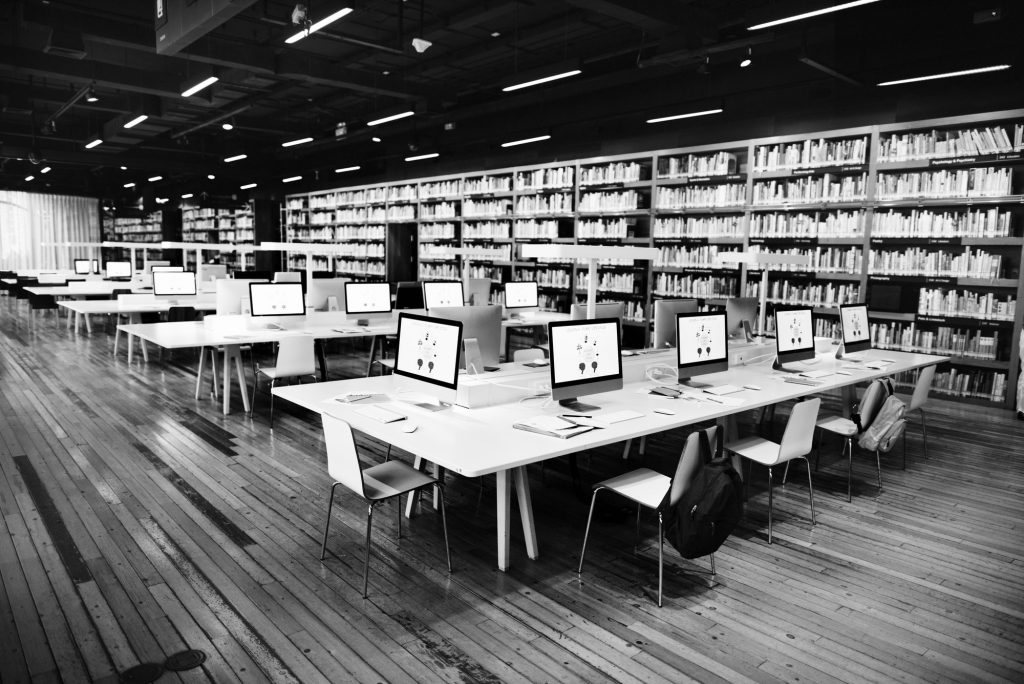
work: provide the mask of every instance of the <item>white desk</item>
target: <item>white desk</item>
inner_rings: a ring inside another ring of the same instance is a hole
[[[873,353],[897,361],[885,370],[857,369],[846,375],[832,374],[815,386],[788,383],[768,366],[741,366],[700,379],[713,384],[757,384],[762,390],[746,390],[727,396],[744,400],[741,406],[717,404],[712,396],[691,389],[685,392],[695,400],[671,399],[646,392],[655,384],[644,381],[629,382],[623,389],[590,397],[605,413],[627,408],[645,415],[565,440],[512,428],[514,422],[543,414],[555,415],[566,410],[555,403],[544,408],[542,399],[475,409],[456,407],[432,413],[398,402],[389,402],[387,406],[406,414],[419,428],[413,433],[402,432],[403,422],[384,424],[364,417],[354,409],[358,406],[334,402],[332,398],[347,391],[393,393],[403,379],[389,376],[273,388],[273,394],[320,414],[328,410],[364,433],[415,454],[417,458],[466,476],[477,477],[494,473],[497,478],[497,541],[498,567],[504,571],[509,566],[510,504],[511,484],[515,481],[528,557],[537,559],[539,551],[525,466],[531,463],[707,420],[723,420],[736,413],[946,361],[946,357],[886,351]],[[643,355],[624,358],[624,375],[635,377],[650,360]],[[841,363],[823,353],[815,369],[838,369]],[[531,386],[521,367],[510,373],[524,387]],[[676,413],[671,416],[653,413],[654,408],[668,408]],[[542,380],[548,370],[536,370],[536,380]],[[501,383],[501,371],[487,376]]]
[[[68,310],[70,316],[74,315],[74,332],[78,334],[80,322],[84,318],[87,332],[92,333],[89,315],[120,314],[137,314],[149,312],[165,313],[173,306],[190,306],[199,311],[213,311],[217,308],[214,298],[188,297],[182,297],[174,300],[158,300],[154,303],[146,305],[135,305],[129,306],[121,305],[115,300],[79,300],[75,299],[58,301],[58,305]]]
[[[115,289],[130,289],[134,293],[151,293],[153,288],[140,289],[132,286],[130,281],[119,282],[103,281],[88,281],[84,284],[76,287],[65,285],[48,286],[44,285],[26,287],[25,290],[33,294],[61,297],[110,296]]]

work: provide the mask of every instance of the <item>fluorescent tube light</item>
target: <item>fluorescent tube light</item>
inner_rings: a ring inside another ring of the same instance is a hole
[[[406,157],[405,160],[407,162],[428,159],[438,157],[440,153],[429,153],[425,154]]]
[[[85,145],[85,149],[91,149],[96,147],[101,144],[102,144],[103,140],[101,139],[95,139]]]
[[[190,87],[180,94],[184,97],[188,97],[211,85],[219,80],[219,77],[211,75],[198,83]]]
[[[35,176],[33,175],[27,175],[24,180],[27,182],[34,180]]]
[[[325,18],[313,23],[308,27],[291,36],[285,40],[286,44],[292,44],[342,18],[353,11],[351,8],[344,8]]]
[[[247,154],[236,154],[238,155],[231,156],[224,159],[224,163],[229,163],[245,159],[247,158]]]
[[[583,72],[579,69],[575,69],[564,72],[543,77],[525,82],[512,85],[502,88],[502,92],[508,92],[529,87],[536,85],[577,75]]]
[[[49,172],[52,168],[49,166],[44,166],[40,171],[41,174],[45,174]]]
[[[123,185],[123,187],[127,189],[130,188],[135,187],[136,184],[133,182],[128,182]]]
[[[182,194],[181,197],[183,199],[188,199],[193,197],[193,193],[184,193],[186,194]]]
[[[878,86],[888,86],[916,82],[963,76],[1004,70],[1008,69],[1012,66],[1008,64],[1001,64],[987,67],[935,74],[877,83]]]
[[[155,175],[157,176],[149,177],[147,180],[150,182],[156,182],[162,180],[163,177],[160,175]]]
[[[376,136],[374,136],[370,139],[375,143],[380,143],[382,139]]]
[[[244,190],[253,188],[257,186],[257,184],[255,183],[249,183],[240,186],[240,189]]]
[[[878,0],[854,0],[854,1],[828,7],[776,20],[771,21],[748,27],[748,31],[757,30],[791,22],[797,21],[847,9],[880,1]]]
[[[409,110],[398,114],[392,115],[375,120],[367,122],[367,126],[374,126],[408,117],[414,115],[414,111]]]
[[[138,124],[144,122],[148,117],[148,115],[142,114],[127,122],[123,126],[123,128],[128,129],[132,128]]]
[[[302,175],[296,175],[298,176],[293,176],[282,179],[283,184],[284,183],[288,183],[300,180],[302,179]]]
[[[343,173],[358,170],[362,167],[357,165],[356,166],[352,166],[335,169],[335,173]]]
[[[551,138],[549,134],[523,139],[502,143],[501,147],[505,148],[525,144],[547,140]]]
[[[289,147],[307,143],[313,141],[313,137],[306,137],[286,142],[281,144],[282,147]]]
[[[648,119],[645,123],[658,123],[668,121],[697,117],[715,114],[723,112],[724,110],[720,108],[700,111],[676,115]]]

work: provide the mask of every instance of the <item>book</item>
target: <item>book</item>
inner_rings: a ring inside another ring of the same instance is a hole
[[[526,420],[514,423],[512,428],[533,432],[563,439],[569,438],[596,429],[592,426],[580,425],[570,420],[561,418],[557,416],[540,416]]]

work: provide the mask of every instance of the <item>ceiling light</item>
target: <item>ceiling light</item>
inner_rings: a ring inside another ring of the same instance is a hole
[[[138,124],[144,122],[148,117],[148,115],[142,114],[132,119],[124,124],[122,128],[128,129],[132,128]]]
[[[155,175],[157,176],[149,177],[147,180],[150,182],[156,182],[162,180],[163,177],[160,175]]]
[[[292,44],[336,21],[354,11],[350,8],[344,8],[324,18],[311,24],[302,30],[286,39],[286,44]]]
[[[282,143],[281,146],[284,147],[289,147],[307,143],[313,141],[313,137],[305,137],[303,138],[297,139]]]
[[[252,182],[254,183],[250,183],[246,184],[240,186],[240,189],[245,190],[253,188],[257,186],[257,183]]]
[[[751,31],[770,27],[817,16],[872,3],[880,0],[856,0],[854,1],[845,3],[784,18],[763,23],[749,27],[747,30]]]
[[[536,142],[547,140],[551,138],[549,134],[539,136],[502,143],[500,147],[509,147]]]
[[[193,193],[184,193],[186,194],[182,194],[181,197],[183,199],[188,199],[193,197]]]
[[[376,136],[371,137],[371,141],[375,143],[379,143],[381,142],[381,138]]]
[[[92,103],[97,102],[99,99],[97,95],[93,86],[90,86],[88,90],[85,98],[87,102]]]
[[[49,166],[45,166],[40,170],[40,174],[44,174],[48,173],[51,169],[51,167]]]
[[[229,163],[245,159],[247,158],[247,154],[238,154],[233,156],[227,157],[224,160],[225,163]]]
[[[230,131],[234,128],[234,124],[233,123],[229,121],[225,121],[222,125],[222,129],[226,131]]]
[[[668,121],[697,117],[715,114],[723,112],[724,111],[720,108],[693,112],[683,114],[673,115],[649,119],[645,123],[658,123]]]
[[[296,175],[298,176],[293,176],[282,179],[283,184],[284,183],[288,183],[297,181],[302,179],[302,175]]]
[[[155,202],[158,204],[163,204],[168,202],[168,198],[157,197],[156,199],[155,197]]]
[[[189,97],[195,94],[201,90],[211,85],[219,80],[217,76],[210,75],[192,86],[188,88],[181,93],[182,97]]]
[[[494,38],[500,37],[500,35],[501,35],[499,31],[494,31],[489,35]]]
[[[130,188],[135,187],[136,184],[133,182],[128,182],[123,185],[123,187],[127,189]]]
[[[432,42],[422,38],[416,37],[411,40],[411,43],[416,52],[422,54],[432,46]]]
[[[127,166],[121,165],[120,168],[122,170],[127,170]]]
[[[742,68],[746,68],[752,64],[752,48],[748,47],[747,53],[744,59],[742,59],[739,65]]]
[[[102,144],[103,140],[97,138],[85,145],[85,149],[91,149],[96,147],[101,144]]]
[[[1005,64],[986,67],[959,71],[942,73],[883,82],[876,84],[879,86],[888,86],[916,82],[963,76],[1004,70],[1009,69],[1012,65]]]
[[[27,175],[24,180],[27,182],[34,180],[35,176],[33,175]]]
[[[410,110],[371,121],[367,121],[367,126],[374,126],[408,117],[414,115],[414,112]]]
[[[208,174],[207,177],[209,180],[213,180],[217,177],[213,174]]]
[[[563,72],[512,85],[502,88],[502,92],[508,92],[529,87],[540,84],[573,76],[582,73],[580,69],[573,69],[568,71]]]
[[[439,156],[439,153],[429,153],[425,154],[406,157],[405,160],[407,162],[435,158]]]
[[[343,173],[358,170],[362,167],[357,165],[356,166],[352,166],[340,168],[335,169],[335,173]]]

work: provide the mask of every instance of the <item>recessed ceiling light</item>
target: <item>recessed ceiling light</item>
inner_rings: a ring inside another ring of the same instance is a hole
[[[1003,64],[986,67],[928,75],[878,83],[877,86],[886,86],[947,78],[978,74],[1004,70],[1008,69],[1012,66],[1008,64]]]
[[[574,69],[568,71],[543,77],[501,88],[503,92],[508,92],[533,86],[577,75],[583,72],[579,69]]]
[[[335,169],[335,173],[343,173],[358,170],[362,167],[357,165],[356,166],[352,166],[340,168]]]
[[[297,139],[285,142],[280,145],[283,147],[289,147],[307,143],[313,141],[313,137],[305,137],[303,138]]]
[[[749,27],[747,30],[751,31],[770,27],[782,24],[801,20],[859,6],[877,2],[880,0],[857,0],[804,13],[763,23]]]
[[[128,129],[132,128],[147,119],[149,115],[142,114],[125,123],[123,128]]]
[[[426,153],[428,154],[417,155],[404,158],[406,162],[429,159],[438,157],[440,153]]]
[[[297,181],[302,179],[302,175],[296,175],[298,176],[293,176],[282,179],[283,184],[284,183],[288,183]]]
[[[374,126],[408,117],[413,116],[414,112],[410,110],[367,122],[366,126]]]
[[[376,136],[371,137],[371,141],[375,143],[379,143],[381,142],[381,138]]]
[[[257,184],[255,183],[249,183],[240,186],[240,189],[244,190],[253,188],[257,186]]]
[[[124,183],[123,187],[127,189],[128,188],[136,187],[134,186],[136,185],[134,182]]]
[[[155,175],[157,176],[149,177],[147,180],[150,182],[156,182],[161,180],[164,178],[160,175]]]
[[[40,174],[45,174],[52,170],[50,166],[45,166],[40,170]]]
[[[211,85],[219,80],[219,77],[210,75],[199,82],[183,91],[181,94],[184,97],[188,97]]]
[[[85,149],[91,149],[96,147],[103,143],[103,139],[95,139],[85,145]]]
[[[234,156],[226,157],[224,160],[225,163],[229,163],[245,159],[247,158],[247,154],[239,154]]]
[[[222,125],[222,129],[226,131],[228,131],[233,130],[234,126],[231,122],[224,122]]]
[[[121,165],[120,168],[122,170],[127,170],[127,166]]]
[[[324,18],[311,24],[306,28],[291,36],[285,40],[286,44],[292,44],[323,28],[328,25],[342,18],[353,11],[351,8],[344,8]]]
[[[193,197],[193,193],[184,193],[186,194],[182,194],[181,197],[183,199],[188,199]]]
[[[494,38],[500,37],[501,33],[498,31],[494,31],[489,35]]]
[[[501,144],[501,147],[509,147],[547,140],[551,138],[550,134],[538,136],[529,138],[506,142]]]
[[[752,48],[748,47],[747,53],[745,57],[741,61],[739,65],[742,68],[746,68],[752,64]]]
[[[209,180],[213,180],[217,177],[213,174],[208,174],[207,177]]]
[[[645,123],[657,123],[688,118],[692,118],[720,113],[724,110],[720,108],[693,112],[649,119]]]
[[[34,180],[35,176],[33,175],[27,175],[24,180],[27,182]]]

